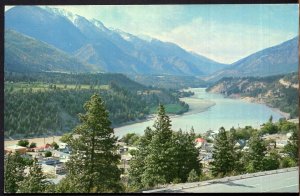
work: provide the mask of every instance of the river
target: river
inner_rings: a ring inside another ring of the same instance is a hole
[[[187,89],[196,93],[191,97],[181,99],[190,105],[191,110],[183,115],[171,116],[172,125],[172,129],[176,131],[181,128],[184,131],[189,131],[193,127],[196,133],[203,133],[209,130],[218,130],[222,126],[226,129],[248,126],[251,126],[255,128],[259,128],[261,124],[266,123],[272,114],[273,118],[273,122],[277,121],[284,116],[263,104],[251,103],[237,99],[224,98],[224,96],[220,94],[209,93],[205,91],[205,88],[191,88]],[[120,137],[128,133],[136,133],[142,135],[146,127],[148,126],[152,127],[154,120],[153,118],[146,121],[115,128],[115,134]]]

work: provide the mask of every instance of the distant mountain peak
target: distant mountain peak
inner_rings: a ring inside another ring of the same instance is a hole
[[[138,35],[138,37],[146,41],[151,42],[154,38],[151,37],[147,35],[141,34],[143,35]]]
[[[285,74],[297,71],[298,69],[298,37],[293,38],[279,44],[262,50],[252,54],[233,63],[227,67],[212,74],[207,80],[215,81],[220,79],[224,77],[241,77],[250,76],[261,77],[274,75]]]
[[[109,29],[105,27],[103,23],[98,20],[94,19],[92,19],[89,21],[93,24],[99,29],[103,31],[109,31]]]
[[[74,25],[80,16],[72,13],[73,12],[66,11],[68,10],[57,8],[51,8],[47,6],[38,6],[41,8],[45,10],[58,16],[62,16],[69,20],[70,20]]]
[[[224,65],[199,56],[193,55],[174,43],[166,42],[144,35],[140,36],[125,32],[119,29],[114,29],[106,27],[102,22],[95,19],[88,19],[82,16],[74,14],[66,10],[59,8],[53,8],[45,6],[17,6],[5,13],[5,28],[15,30],[25,35],[29,35],[37,40],[42,41],[74,56],[86,64],[98,69],[109,72],[130,73],[153,74],[188,75],[194,75],[201,76],[209,74],[224,67]],[[43,48],[47,46],[34,42]],[[30,49],[29,44],[23,44]]]
[[[125,40],[129,42],[135,41],[136,40],[141,38],[137,36],[129,33],[117,28],[110,28],[110,30],[118,34]]]

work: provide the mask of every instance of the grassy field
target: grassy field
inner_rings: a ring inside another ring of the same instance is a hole
[[[174,114],[175,114],[184,109],[180,104],[166,104],[165,106],[164,104],[167,113]],[[150,109],[150,113],[152,114],[156,114],[157,112],[157,107],[153,107]]]
[[[89,89],[91,88],[90,85],[84,85],[66,84],[49,84],[37,82],[35,83],[19,82],[17,83],[5,82],[5,85],[4,85],[6,89],[12,89],[12,91],[18,91],[22,89],[29,89],[31,88],[33,92],[44,91],[46,91],[56,89],[64,90],[81,89]],[[99,86],[94,86],[94,89],[100,89],[105,90],[109,89],[109,85],[97,85]]]

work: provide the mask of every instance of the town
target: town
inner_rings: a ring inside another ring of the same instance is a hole
[[[37,159],[42,168],[43,173],[47,176],[49,181],[55,184],[58,184],[60,180],[64,178],[66,174],[65,164],[69,159],[72,150],[68,144],[64,142],[63,136],[57,137],[50,137],[46,139],[49,143],[45,143],[45,139],[40,138],[38,141],[40,141],[38,146],[33,142],[29,143],[29,141],[36,141],[32,139],[16,140],[13,141],[14,145],[5,146],[5,155],[17,152],[24,158],[30,160]],[[195,139],[195,146],[199,152],[198,158],[203,167],[204,176],[210,172],[211,166],[210,164],[213,160],[214,138],[218,135],[216,131],[209,130]],[[131,152],[137,150],[136,145],[140,137],[139,135],[132,133],[127,134],[117,141],[118,150],[117,153],[121,155],[121,160],[118,166],[122,170],[121,179],[125,179],[125,183],[128,183],[128,170],[130,167],[130,161],[132,158]],[[262,140],[266,141],[267,146],[266,146],[269,151],[275,149],[279,154],[281,158],[288,157],[290,154],[285,153],[283,149],[288,143],[289,139],[293,134],[289,132],[285,134],[281,133],[271,134],[267,133],[262,136]],[[235,144],[235,149],[245,152],[249,149],[248,144],[248,140],[239,138]],[[293,120],[286,121],[290,123],[296,123],[294,118]],[[5,142],[11,144],[13,142]],[[49,142],[52,139],[52,143]]]

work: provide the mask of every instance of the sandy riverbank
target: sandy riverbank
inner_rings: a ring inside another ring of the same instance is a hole
[[[273,111],[280,114],[281,115],[285,118],[288,119],[290,118],[290,114],[282,111],[278,108],[275,108],[263,102],[261,99],[259,100],[255,98],[251,97],[241,97],[240,99],[244,101],[254,103],[263,104],[270,108]]]
[[[203,112],[207,110],[209,108],[215,105],[215,102],[207,100],[191,97],[187,97],[183,98],[180,98],[181,101],[183,101],[189,105],[189,111],[183,114],[184,115],[188,115]]]

